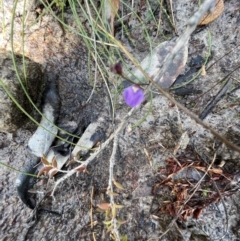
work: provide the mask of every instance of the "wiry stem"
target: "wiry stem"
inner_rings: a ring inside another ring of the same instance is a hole
[[[110,190],[109,197],[110,195],[110,199],[111,209],[115,208],[114,207],[115,201],[114,203],[113,186],[114,178],[113,174],[115,161],[115,158],[117,150],[119,135],[119,131],[118,134],[115,135],[114,140],[112,152],[112,154],[109,161],[109,179],[108,190]],[[120,241],[120,238],[117,225],[117,221],[115,217],[112,217],[112,222],[113,228],[112,233],[114,233],[117,241]]]
[[[56,182],[53,189],[51,196],[55,197],[54,196],[54,193],[57,187],[60,183],[64,181],[77,172],[78,172],[78,170],[85,167],[99,155],[99,153],[105,149],[113,139],[122,129],[128,119],[136,110],[136,108],[132,108],[128,113],[123,119],[123,120],[119,125],[115,132],[111,134],[109,138],[101,145],[101,148],[94,153],[83,163],[75,168],[69,171],[68,173],[58,180]]]

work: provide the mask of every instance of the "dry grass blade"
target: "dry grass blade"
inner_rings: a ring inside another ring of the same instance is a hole
[[[175,33],[177,34],[177,29],[176,28],[174,16],[173,11],[173,7],[172,0],[169,0],[169,2],[171,13],[172,21]]]
[[[107,30],[109,25],[111,29],[111,34],[114,35],[114,20],[118,11],[120,3],[119,0],[106,0],[104,1],[103,16],[104,21],[105,20],[106,28]]]

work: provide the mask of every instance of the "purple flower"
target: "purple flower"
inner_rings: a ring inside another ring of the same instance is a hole
[[[143,91],[139,86],[133,85],[127,88],[123,91],[123,96],[126,103],[128,105],[131,107],[136,107],[142,103],[144,99],[144,95]]]

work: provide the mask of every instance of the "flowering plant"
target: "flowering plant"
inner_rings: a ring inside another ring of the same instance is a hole
[[[126,79],[130,82],[134,84],[124,89],[123,93],[123,97],[127,105],[128,105],[131,107],[136,107],[140,105],[143,102],[144,98],[144,93],[140,86],[137,84],[136,84],[128,78],[123,75],[122,67],[120,62],[118,62],[112,67],[111,68],[112,71]]]

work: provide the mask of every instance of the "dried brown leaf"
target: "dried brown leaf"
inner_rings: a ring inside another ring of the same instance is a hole
[[[44,155],[41,157],[41,160],[42,164],[47,166],[50,165],[50,164]]]
[[[193,213],[193,218],[198,219],[199,217],[202,213],[203,209],[201,208],[196,208]]]
[[[175,207],[173,203],[169,203],[166,207],[166,210],[171,216],[175,216],[176,214],[176,212]]]
[[[80,165],[80,166],[75,168],[74,170],[77,172],[82,172],[86,170],[86,165]]]
[[[53,167],[51,170],[50,169],[48,173],[50,180],[59,170],[58,169]]]
[[[156,220],[159,220],[161,218],[157,216],[152,214],[151,217]]]
[[[118,196],[118,193],[113,192],[110,190],[108,190],[107,193],[108,195],[117,196]]]
[[[187,189],[185,189],[181,190],[181,191],[177,193],[177,200],[180,201],[185,200],[187,196]]]
[[[124,223],[128,222],[128,220],[124,220],[118,219],[117,221],[119,225],[126,224]]]
[[[109,209],[105,210],[105,213],[106,217],[110,218],[111,211],[110,207]]]
[[[175,184],[173,182],[169,181],[170,182],[166,182],[165,185],[168,186],[173,186]]]
[[[112,222],[112,220],[106,220],[102,222],[106,225],[110,225]]]
[[[201,70],[201,74],[202,76],[206,76],[206,70],[205,65],[202,65]]]
[[[222,169],[217,168],[213,168],[209,170],[209,172],[217,174],[222,174],[223,173]],[[199,166],[195,166],[196,169],[202,171],[202,172],[206,172],[207,169],[204,167]]]
[[[224,9],[224,2],[223,0],[220,0],[216,1],[216,3],[215,8],[213,12],[205,15],[200,21],[198,25],[204,25],[208,24],[212,22],[216,19],[223,13]]]
[[[50,166],[45,166],[41,168],[38,173],[38,177],[42,175],[44,172],[44,175],[48,175],[46,174],[54,167]]]
[[[203,172],[206,172],[206,168],[201,166],[194,166],[194,169],[195,167],[198,171],[199,170]]]
[[[58,168],[57,163],[55,155],[52,160],[52,166],[55,168],[57,168],[57,166]]]
[[[98,207],[103,210],[107,210],[110,209],[111,205],[110,203],[101,203],[96,205],[98,206]]]
[[[114,180],[113,183],[118,189],[123,190],[124,190],[123,186],[121,186],[123,185]]]
[[[221,169],[215,168],[213,168],[209,170],[211,172],[217,174],[222,174],[223,172],[223,170]]]
[[[115,219],[117,214],[116,204],[114,204],[112,208],[112,219]]]
[[[187,219],[187,217],[192,216],[192,215],[194,211],[192,208],[191,208],[184,210],[184,212],[182,213],[182,217],[185,222]]]
[[[77,159],[75,158],[71,158],[68,162],[66,166],[68,167],[69,166],[77,162]]]
[[[124,208],[124,205],[119,204],[115,204],[115,207],[118,209]]]

